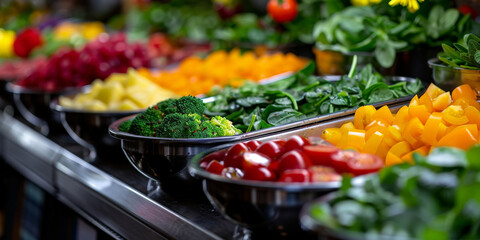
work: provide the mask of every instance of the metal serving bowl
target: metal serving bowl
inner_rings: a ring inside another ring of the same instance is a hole
[[[19,85],[14,82],[8,82],[6,85],[6,90],[11,93],[12,93],[15,106],[19,113],[30,123],[35,127],[37,127],[42,134],[46,135],[59,128],[61,122],[58,114],[55,114],[50,108],[51,101],[60,95],[65,94],[74,93],[82,91],[85,87],[71,87],[62,89],[57,91],[47,92],[45,91],[27,88]]]
[[[60,106],[58,97],[51,102],[50,108],[59,114],[61,123],[69,135],[78,143],[89,150],[88,159],[86,160],[96,160],[98,153],[106,152],[110,155],[112,154],[111,149],[120,146],[120,141],[117,139],[110,136],[108,130],[109,125],[113,122],[123,117],[138,113],[145,110],[144,109],[133,111],[104,111],[104,112],[76,109]],[[73,98],[74,94],[70,95],[65,95],[63,96]]]
[[[299,214],[301,209],[304,204],[318,197],[338,189],[341,185],[341,181],[310,183],[293,183],[271,182],[255,181],[231,179],[215,174],[209,173],[198,165],[206,155],[219,150],[225,149],[229,146],[223,145],[201,153],[192,158],[189,165],[189,171],[192,176],[203,179],[203,190],[210,202],[225,218],[250,230],[254,236],[261,237],[299,238],[312,237],[300,228],[299,219]],[[355,184],[359,184],[363,181],[364,177],[358,177],[354,179]]]
[[[433,69],[433,78],[436,85],[445,90],[450,91],[456,87],[463,84],[468,84],[479,92],[480,90],[480,70],[473,70],[448,66],[446,65],[436,58],[428,60],[429,67]]]

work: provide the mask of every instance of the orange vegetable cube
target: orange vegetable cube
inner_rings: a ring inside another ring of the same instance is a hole
[[[425,124],[429,117],[431,113],[429,112],[427,107],[424,105],[418,105],[414,106],[410,106],[409,109],[409,114],[411,118],[417,118],[423,123],[421,124]]]
[[[465,97],[460,97],[451,104],[453,105],[457,105],[463,107],[461,108],[465,108],[469,106],[472,106],[480,110],[480,103],[479,103],[474,99],[469,98]]]
[[[380,145],[384,137],[384,134],[378,131],[377,131],[371,135],[366,142],[364,148],[363,147],[363,152],[366,153],[374,154],[377,152]]]
[[[425,129],[422,133],[420,138],[422,142],[431,145],[435,145],[437,142],[437,138],[440,126],[442,122],[442,114],[437,112],[433,112],[430,116],[425,125]]]
[[[404,130],[402,134],[403,137],[410,145],[415,147],[421,144],[420,137],[423,132],[425,127],[424,126],[418,117],[415,117],[409,121]]]
[[[409,104],[409,107],[414,106],[416,106],[420,105],[419,99],[417,95],[415,95],[412,99]]]
[[[419,102],[420,104],[425,106],[426,107],[428,112],[431,113],[433,110],[433,106],[432,99],[428,96],[430,95],[424,94],[423,96],[419,98]]]
[[[365,126],[369,124],[373,119],[372,116],[374,116],[376,109],[371,105],[365,105],[367,106],[362,106],[358,108],[355,112],[354,120],[354,124],[355,128],[360,129],[365,129]]]
[[[452,125],[461,125],[465,124],[469,121],[462,107],[457,105],[451,105],[445,109],[442,113],[442,117],[444,121]]]
[[[476,124],[478,129],[479,127],[480,129],[480,111],[476,108],[472,106],[469,106],[464,109],[465,113],[465,117],[466,115],[469,120],[469,123]]]
[[[328,142],[334,145],[338,145],[341,139],[342,135],[340,128],[326,128],[322,133],[321,137]]]
[[[402,160],[413,164],[413,154],[416,153],[417,153],[423,156],[427,156],[429,154],[431,147],[427,145],[425,145],[410,152],[406,154],[401,157]]]
[[[373,114],[372,119],[376,119],[375,120],[381,119],[385,120],[388,124],[392,124],[394,119],[394,118],[388,106],[383,106]]]
[[[428,95],[432,100],[436,98],[440,95],[444,93],[445,93],[445,91],[441,89],[437,86],[435,84],[431,83],[427,89],[424,95]]]
[[[453,101],[455,101],[460,98],[468,98],[476,100],[477,98],[477,93],[473,90],[469,84],[464,84],[460,86],[459,86],[454,89],[452,93],[452,97]]]
[[[476,125],[471,124],[474,126],[464,125],[466,126],[459,126],[454,129],[449,133],[444,136],[438,143],[438,146],[445,146],[456,147],[461,149],[466,150],[476,143],[478,142],[478,131]]]
[[[354,149],[358,151],[364,148],[365,142],[365,131],[363,130],[359,130],[355,129],[353,130],[349,130],[346,136],[345,142],[340,143],[343,149]]]
[[[392,125],[396,125],[400,127],[400,129],[404,129],[403,128],[406,124],[410,118],[409,113],[409,108],[408,106],[404,106],[399,109],[394,118]]]
[[[452,99],[450,94],[449,92],[445,92],[441,94],[433,100],[433,109],[436,111],[442,111],[446,108],[452,103]]]
[[[395,155],[390,152],[388,152],[385,159],[385,165],[386,167],[395,165],[400,164],[404,162],[401,158]]]

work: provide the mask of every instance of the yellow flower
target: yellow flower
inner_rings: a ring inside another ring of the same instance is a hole
[[[400,4],[400,5],[405,7],[406,6],[411,13],[412,13],[418,10],[419,8],[419,2],[423,2],[425,0],[390,0],[389,5],[391,6],[395,6]]]
[[[351,0],[352,5],[357,6],[364,6],[368,5],[377,4],[381,2],[383,0]]]

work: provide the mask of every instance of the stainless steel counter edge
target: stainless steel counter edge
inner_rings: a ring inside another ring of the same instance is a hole
[[[193,235],[197,239],[221,239],[221,238],[204,229],[197,226],[190,221],[150,199],[146,196],[78,157],[22,123],[14,118],[4,113],[0,113],[0,135],[4,139],[0,140],[2,155],[8,163],[31,180],[37,183],[43,188],[51,193],[55,192],[59,197],[67,200],[114,231],[128,238],[144,238],[148,236],[159,238],[191,239]],[[134,232],[132,228],[136,228]]]

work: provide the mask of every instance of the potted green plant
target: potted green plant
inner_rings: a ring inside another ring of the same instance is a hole
[[[452,89],[462,84],[468,84],[478,92],[480,89],[480,38],[474,34],[471,33],[464,35],[462,41],[453,44],[453,47],[446,44],[442,44],[443,52],[438,55],[438,58],[431,59],[428,61],[429,65],[433,70],[433,77],[436,84],[441,87],[447,89]]]

